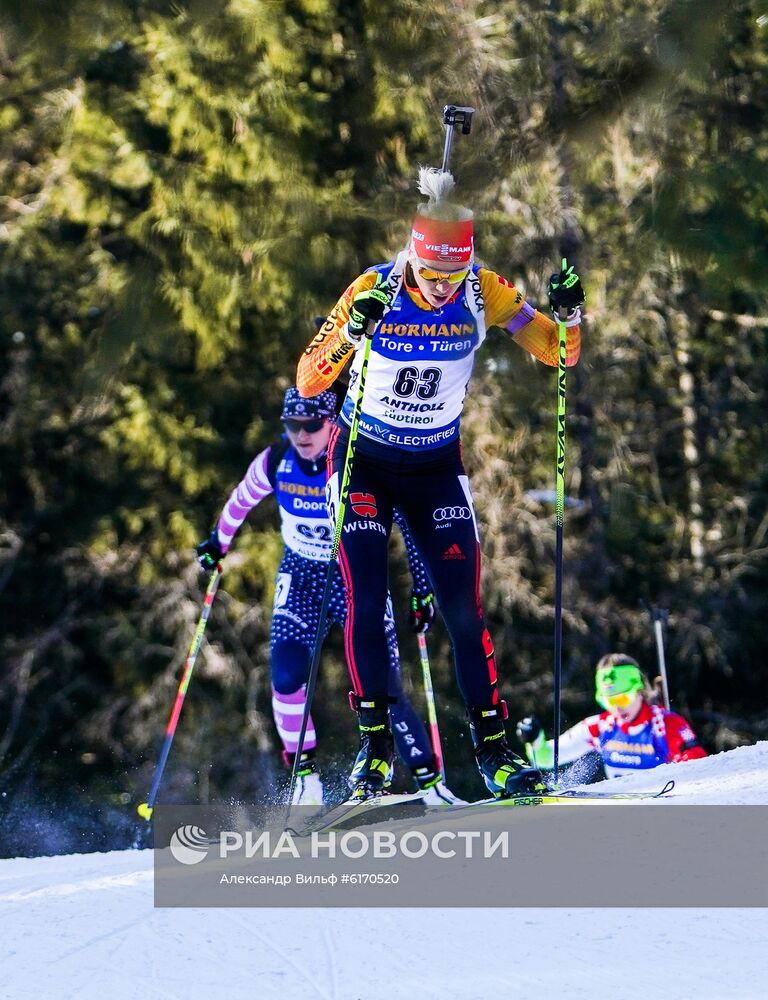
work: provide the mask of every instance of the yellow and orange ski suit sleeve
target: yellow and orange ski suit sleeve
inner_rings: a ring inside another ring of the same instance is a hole
[[[528,304],[519,290],[507,280],[489,269],[480,268],[478,272],[485,304],[486,326],[499,326],[509,333],[513,340],[544,364],[555,368],[558,363],[558,327],[554,321]],[[368,271],[358,277],[349,285],[316,335],[303,353],[298,364],[296,384],[302,396],[311,397],[330,387],[352,356],[355,347],[346,337],[344,331],[349,318],[351,305],[357,294],[374,286],[377,279],[377,271]],[[566,366],[576,365],[580,355],[581,337],[580,325],[575,325],[567,329],[566,350]],[[430,309],[416,290],[404,286],[405,293],[410,295],[421,308]]]

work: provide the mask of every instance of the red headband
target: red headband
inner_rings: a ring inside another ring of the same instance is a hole
[[[473,220],[453,221],[432,219],[417,215],[414,220],[412,231],[412,245],[414,253],[422,260],[444,265],[465,264],[472,260],[473,246]]]

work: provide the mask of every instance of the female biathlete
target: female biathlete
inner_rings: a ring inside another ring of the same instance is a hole
[[[363,337],[372,336],[361,417],[351,473],[351,493],[367,495],[367,524],[375,523],[381,530],[356,531],[362,519],[348,506],[339,554],[349,608],[345,630],[347,654],[360,726],[360,750],[350,778],[353,798],[368,798],[382,789],[394,750],[387,701],[387,646],[383,623],[387,594],[387,544],[395,505],[402,512],[424,563],[451,638],[459,687],[467,707],[477,765],[489,790],[499,797],[541,787],[541,774],[510,751],[505,734],[506,705],[499,699],[493,645],[485,625],[479,590],[480,564],[479,537],[469,482],[461,458],[459,423],[476,353],[491,326],[501,327],[515,342],[548,366],[558,364],[558,331],[555,322],[535,309],[508,280],[474,262],[472,212],[449,201],[454,181],[450,173],[422,167],[419,188],[429,199],[417,209],[408,246],[395,260],[371,268],[352,282],[298,362],[297,386],[308,399],[327,388],[353,358],[348,392],[329,449],[329,502],[335,510],[363,355]],[[549,305],[568,309],[566,364],[575,365],[580,353],[581,282],[572,267],[550,279]]]
[[[654,703],[653,695],[637,661],[623,652],[604,655],[597,663],[595,678],[595,699],[604,711],[580,721],[559,737],[559,762],[565,764],[573,762],[594,750],[599,753],[607,778],[616,777],[629,772],[654,768],[663,763],[680,762],[707,757],[690,724],[685,718]],[[536,717],[528,717],[518,722],[517,735],[525,745],[527,755],[540,769],[551,769],[554,765],[553,741],[547,740],[542,726]]]
[[[325,506],[326,453],[335,415],[336,394],[327,390],[311,400],[303,399],[294,387],[285,393],[281,418],[286,431],[279,441],[258,454],[227,501],[211,535],[197,546],[198,562],[209,571],[227,554],[237,531],[251,510],[273,491],[277,497],[285,549],[277,577],[270,636],[273,715],[284,748],[283,757],[286,766],[293,767],[305,704],[305,689],[319,618],[333,538]],[[392,707],[398,750],[428,804],[439,805],[460,802],[443,782],[424,726],[402,689],[396,631],[388,597],[382,609],[382,625],[386,646],[386,691]],[[316,764],[317,733],[310,715],[298,771],[293,803],[321,805],[324,789]],[[406,529],[403,534],[414,581],[411,624],[415,631],[426,631],[434,614],[429,583]],[[324,640],[334,622],[344,625],[347,608],[342,578],[335,570],[328,614],[322,628]]]

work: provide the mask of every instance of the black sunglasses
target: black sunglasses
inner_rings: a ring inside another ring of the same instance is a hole
[[[283,421],[285,428],[293,433],[297,433],[303,430],[311,434],[319,431],[325,426],[326,418],[323,417],[309,420],[305,420],[286,418]]]

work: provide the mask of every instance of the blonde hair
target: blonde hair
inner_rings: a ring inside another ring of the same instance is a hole
[[[451,202],[451,197],[456,185],[452,172],[433,167],[419,167],[418,189],[428,200],[418,206],[418,214],[426,218],[447,221],[466,221],[473,219],[473,212],[469,209]]]
[[[640,665],[634,658],[622,653],[611,653],[603,656],[598,662],[595,669],[598,670],[621,665],[629,665],[637,667],[640,671]]]

